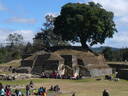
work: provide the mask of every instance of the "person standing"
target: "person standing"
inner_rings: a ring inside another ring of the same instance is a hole
[[[11,90],[10,85],[7,85],[5,88],[5,92],[6,96],[11,96]]]
[[[34,81],[30,81],[29,85],[32,89],[34,84],[33,82]]]
[[[19,94],[19,90],[17,89],[15,89],[15,95],[18,96]]]
[[[30,86],[28,85],[26,85],[26,96],[30,96]]]

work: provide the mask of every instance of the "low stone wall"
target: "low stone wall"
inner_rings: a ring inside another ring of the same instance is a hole
[[[91,68],[90,73],[92,77],[99,76],[108,75],[112,74],[112,69],[110,68],[107,68],[103,69],[92,69]]]
[[[5,72],[9,71],[9,66],[0,66],[0,72]]]
[[[126,64],[108,64],[110,68],[111,67],[113,70],[113,72],[118,72],[123,69],[128,69],[128,65]]]
[[[31,67],[20,67],[16,69],[16,72],[19,73],[31,73]]]
[[[122,69],[124,70],[119,70],[117,76],[119,78],[128,80],[128,69]]]
[[[29,79],[33,77],[32,74],[25,74],[27,73],[23,74],[19,73],[20,74],[14,73],[10,73],[12,74],[0,74],[0,80],[18,80]]]

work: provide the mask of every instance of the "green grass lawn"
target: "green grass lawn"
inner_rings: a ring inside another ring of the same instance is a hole
[[[117,82],[113,81],[104,80],[96,81],[95,78],[90,78],[78,80],[69,80],[53,79],[43,79],[39,78],[41,79],[30,79],[24,80],[8,81],[0,81],[0,82],[4,84],[17,85],[25,86],[27,83],[28,85],[31,80],[35,83],[34,84],[35,88],[38,88],[42,86],[46,87],[47,89],[50,88],[51,85],[56,85],[57,83],[60,87],[63,94],[60,94],[60,96],[72,96],[70,95],[74,92],[76,92],[76,96],[102,96],[102,92],[106,87],[110,92],[111,96],[128,96],[128,81],[126,80],[121,80]],[[21,90],[24,92],[24,89]]]
[[[23,92],[25,91],[25,87],[31,80],[34,82],[34,85],[36,89],[42,86],[47,87],[45,88],[49,89],[51,85],[56,85],[57,83],[60,87],[63,94],[60,94],[60,96],[71,96],[74,91],[76,94],[76,96],[102,96],[102,92],[104,89],[108,89],[110,92],[111,96],[128,96],[128,81],[126,80],[121,80],[117,82],[113,81],[109,81],[105,80],[96,81],[96,78],[89,78],[78,80],[69,80],[53,79],[44,79],[38,78],[34,79],[36,78],[32,79],[17,80],[13,81],[1,81],[0,79],[0,82],[4,84],[5,85],[9,84],[10,85],[15,86],[13,85],[20,86],[25,86],[20,90]],[[12,65],[12,66],[16,67],[20,66],[20,60],[15,60],[13,61],[12,61],[6,64],[0,64],[0,66],[8,66]],[[1,72],[0,74],[11,74],[8,72]],[[103,79],[102,75],[101,77],[97,77],[97,78],[101,78]],[[116,63],[114,62],[113,62],[114,64]]]
[[[24,85],[29,84],[29,83],[31,80],[35,83],[48,82],[50,80],[46,79],[41,79],[37,78],[39,79],[32,79],[20,80],[8,81],[4,80],[0,80],[0,82],[4,84],[15,85]]]

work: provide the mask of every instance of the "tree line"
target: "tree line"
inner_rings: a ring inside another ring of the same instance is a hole
[[[104,48],[106,49],[102,49],[104,50],[99,53],[102,53],[107,61],[120,61],[120,62],[124,61],[128,61],[128,48],[122,48],[114,50],[112,49],[114,48],[108,47]]]

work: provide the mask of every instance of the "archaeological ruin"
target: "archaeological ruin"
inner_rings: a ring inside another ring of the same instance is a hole
[[[18,69],[17,67],[17,72],[22,73],[27,72],[25,73],[40,74],[43,72],[48,73],[56,72],[60,75],[75,76],[79,76],[79,75],[87,77],[92,77],[105,75],[110,74],[112,74],[112,70],[105,62],[105,60],[103,56],[99,54],[95,54],[89,51],[81,49],[80,47],[65,47],[63,48],[53,48],[49,49],[50,51],[51,52],[41,51],[37,52],[33,54],[31,54],[24,56],[21,62],[21,65]]]

